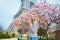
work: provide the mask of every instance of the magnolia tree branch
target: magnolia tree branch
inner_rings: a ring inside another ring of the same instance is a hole
[[[19,28],[19,27],[24,29],[25,28],[28,30],[28,27],[32,24],[30,23],[34,23],[31,21],[35,19],[37,19],[37,21],[38,21],[40,26],[44,26],[47,27],[47,31],[50,25],[53,21],[57,23],[60,23],[60,15],[59,17],[60,13],[60,6],[59,5],[55,5],[47,3],[46,0],[43,0],[40,4],[36,3],[34,5],[31,10],[25,12],[20,15],[20,16],[13,20],[12,24],[14,25],[12,26],[15,26]],[[31,20],[31,19],[32,19],[32,20]],[[27,27],[27,28],[26,28],[26,27]]]

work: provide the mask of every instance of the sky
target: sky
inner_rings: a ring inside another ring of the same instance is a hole
[[[0,0],[0,23],[4,24],[3,25],[3,28],[6,29],[7,29],[9,24],[12,22],[13,18],[13,17],[18,11],[21,5],[21,4],[20,0]],[[60,0],[47,0],[51,5],[51,3],[54,4],[59,4],[60,2]],[[36,1],[39,2],[39,0]]]
[[[5,29],[6,29],[11,22],[12,22],[13,18],[13,16],[17,13],[19,9],[21,4],[20,5],[20,0],[0,0],[0,23],[2,23]]]

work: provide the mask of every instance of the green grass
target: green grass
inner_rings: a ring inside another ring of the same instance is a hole
[[[22,40],[29,40],[29,37],[22,37]],[[43,38],[41,39],[39,38],[38,40],[47,40]],[[49,38],[49,40],[55,40],[53,38]]]

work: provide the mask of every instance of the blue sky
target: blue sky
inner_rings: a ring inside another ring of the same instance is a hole
[[[3,23],[5,30],[12,21],[13,19],[13,16],[17,13],[19,9],[21,4],[20,0],[0,0],[0,23],[2,23],[2,25]],[[50,2],[49,3],[55,4],[59,4],[60,2],[60,0],[46,0]],[[40,0],[36,1],[39,2],[39,1]]]
[[[0,23],[2,23],[3,24],[5,29],[6,29],[11,22],[13,18],[13,17],[18,11],[21,4],[20,5],[20,0],[0,0]]]

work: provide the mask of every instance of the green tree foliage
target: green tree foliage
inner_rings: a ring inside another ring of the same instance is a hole
[[[15,35],[16,34],[12,33],[12,37],[15,37]]]
[[[39,27],[37,34],[38,32],[38,36],[42,35],[40,36],[45,35],[46,35],[46,30],[40,27],[40,29]]]
[[[14,33],[10,34],[9,32],[0,32],[0,39],[5,38],[10,38],[15,37],[15,34]]]
[[[46,30],[40,27],[38,30],[38,33],[37,31],[39,38],[40,36],[39,40],[43,39],[40,37],[42,36],[46,38]]]

